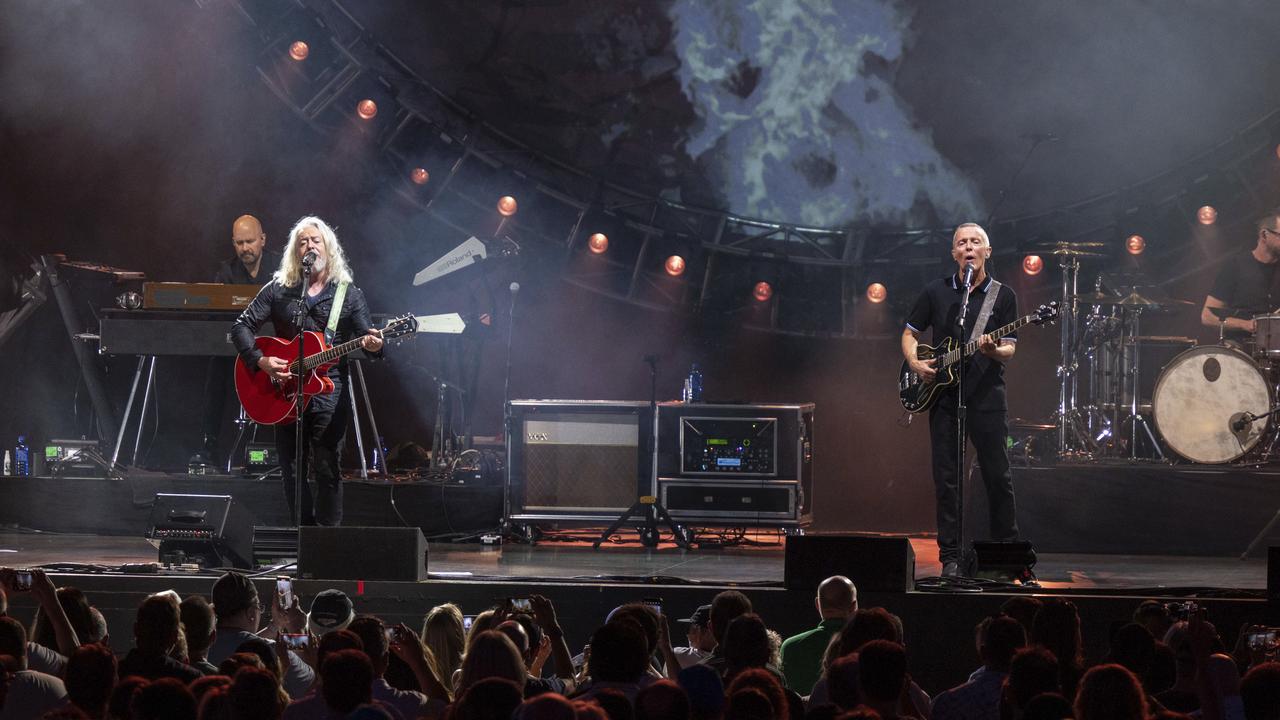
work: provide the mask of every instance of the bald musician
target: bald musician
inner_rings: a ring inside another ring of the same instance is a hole
[[[272,275],[280,265],[281,253],[266,249],[267,238],[260,222],[256,217],[246,214],[234,219],[231,236],[233,255],[220,264],[213,281],[218,283],[264,285],[271,280]],[[234,366],[234,358],[213,357],[210,361],[205,387],[206,406],[204,415],[202,448],[191,457],[188,467],[194,471],[216,463],[219,434],[223,421],[223,414]]]

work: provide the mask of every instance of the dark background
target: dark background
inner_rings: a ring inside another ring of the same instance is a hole
[[[303,124],[260,81],[252,63],[259,44],[229,4],[130,0],[108,4],[23,0],[6,4],[0,39],[0,243],[31,253],[53,252],[144,272],[154,280],[206,281],[229,251],[229,226],[243,212],[258,216],[277,251],[296,217],[316,213],[336,226],[360,284],[380,312],[498,311],[498,326],[466,347],[480,359],[475,432],[500,432],[507,283],[520,281],[511,383],[512,397],[646,399],[649,387],[642,355],[660,353],[659,398],[675,398],[691,362],[702,363],[710,399],[817,403],[815,516],[821,529],[918,531],[933,528],[924,424],[903,429],[893,386],[901,307],[858,305],[863,330],[859,339],[813,339],[742,329],[734,317],[696,317],[643,309],[559,282],[555,266],[531,257],[496,265],[487,277],[461,276],[413,289],[407,279],[459,240],[394,196],[382,166],[366,147],[339,144]],[[1063,139],[1041,147],[998,211],[1002,217],[1049,208],[1158,174],[1222,140],[1272,108],[1280,50],[1258,28],[1273,26],[1280,9],[1268,3],[1074,3],[1069,6],[985,2],[865,4],[902,21],[893,60],[867,56],[860,74],[891,90],[908,123],[902,143],[920,141],[947,166],[922,172],[930,202],[868,213],[877,222],[950,222],[947,177],[962,179],[954,191],[989,212],[1029,146],[1024,134],[1053,132]],[[712,207],[746,213],[764,207],[803,220],[805,198],[818,197],[837,207],[856,184],[857,167],[841,167],[831,183],[791,188],[794,196],[763,207],[733,195],[734,146],[728,138],[695,158],[684,151],[706,121],[681,88],[678,32],[700,29],[680,3],[388,3],[353,5],[352,12],[418,72],[440,83],[483,118],[529,142],[645,192],[670,193]],[[51,301],[0,350],[0,437],[8,447],[20,431],[37,440],[91,432],[83,386]],[[447,341],[419,336],[371,371],[378,417],[387,443],[429,442],[435,403],[429,375],[450,372]],[[180,467],[197,440],[203,361],[162,359],[159,368],[159,426],[142,440],[147,465]],[[1055,405],[1056,330],[1028,330],[1008,374],[1012,415],[1043,420]],[[1188,216],[1164,241],[1190,248],[1169,267],[1147,268],[1161,280],[1191,270],[1167,290],[1198,303],[1210,282],[1207,259],[1251,243],[1245,217],[1227,218],[1198,246]],[[1028,279],[1011,257],[995,273],[1018,290],[1023,309],[1056,296],[1056,269]],[[85,329],[114,290],[87,276],[73,278]],[[1147,332],[1189,333],[1205,339],[1191,310],[1152,321]],[[115,397],[122,398],[135,359],[103,359]],[[830,224],[867,221],[856,212],[874,201],[848,194],[849,212]],[[840,132],[867,131],[875,125],[874,103]],[[869,162],[862,183],[888,182],[884,169]]]

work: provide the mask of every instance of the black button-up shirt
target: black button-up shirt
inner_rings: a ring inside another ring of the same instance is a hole
[[[282,257],[280,253],[269,250],[264,250],[260,261],[258,274],[257,278],[251,277],[238,255],[223,261],[220,265],[213,282],[227,284],[253,284],[261,286],[271,281],[273,273],[279,268]]]
[[[948,337],[962,344],[971,333],[993,279],[989,273],[984,282],[973,289],[970,295],[963,338],[957,326],[963,288],[956,274],[934,280],[927,284],[906,319],[906,327],[918,332],[933,328],[931,344],[936,345]],[[965,368],[966,401],[969,407],[977,411],[1003,410],[1007,409],[1002,363],[975,351]],[[1018,317],[1016,295],[1008,286],[1001,284],[984,333],[1016,321]],[[955,392],[942,392],[939,403],[955,407]],[[997,339],[1017,342],[1016,330]]]
[[[263,287],[254,299],[233,324],[232,339],[242,359],[249,368],[256,369],[262,354],[255,346],[254,339],[259,327],[267,320],[271,321],[279,338],[292,339],[301,331],[294,323],[294,312],[299,295],[299,286],[285,287],[276,282],[271,282]],[[348,285],[332,344],[336,345],[365,334],[373,327],[368,306],[362,291],[354,285]],[[324,331],[327,325],[337,286],[337,282],[330,282],[319,294],[311,298],[304,312],[301,330]],[[328,371],[329,378],[340,380],[347,376],[347,362],[345,356]]]

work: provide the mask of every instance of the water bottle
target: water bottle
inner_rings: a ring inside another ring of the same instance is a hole
[[[380,436],[377,439],[377,444],[372,453],[372,457],[369,467],[369,472],[381,472],[385,471],[383,463],[387,450],[384,437]]]
[[[16,476],[31,476],[30,450],[26,443],[26,439],[24,435],[19,435],[17,444],[14,455],[14,470]]]
[[[698,364],[694,363],[686,382],[687,394],[686,402],[694,403],[698,403],[702,402],[703,390],[703,376]]]

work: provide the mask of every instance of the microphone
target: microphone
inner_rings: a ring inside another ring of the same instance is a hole
[[[301,261],[303,268],[311,268],[318,258],[316,251],[308,251],[303,257]]]
[[[512,282],[509,286],[510,292],[514,295],[518,293],[520,289],[520,284],[517,282]]]
[[[963,273],[963,283],[965,287],[970,287],[972,284],[973,278],[976,272],[976,266],[972,263],[968,263],[964,266]]]
[[[1240,433],[1248,425],[1253,422],[1256,418],[1252,413],[1244,412],[1233,419],[1230,426],[1232,433]]]
[[[646,354],[642,356],[642,361],[648,364],[652,365],[656,363],[659,357],[657,354]]]

